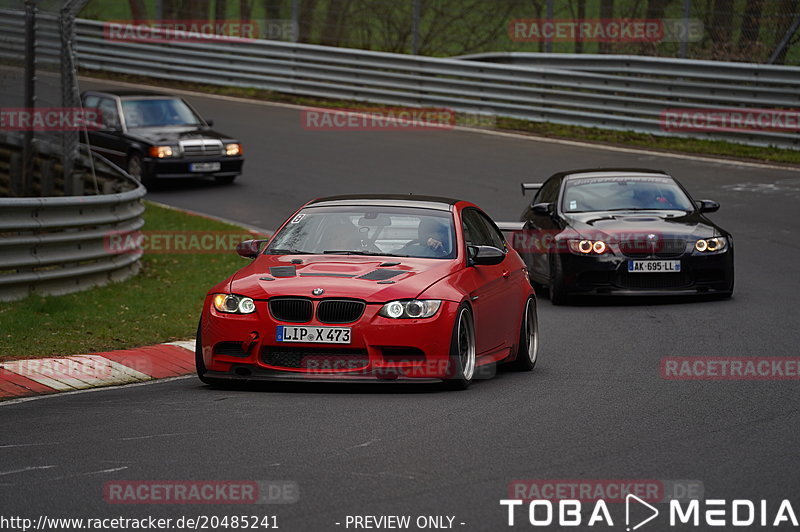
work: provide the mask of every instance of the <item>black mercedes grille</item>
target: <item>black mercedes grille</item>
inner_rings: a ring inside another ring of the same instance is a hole
[[[317,319],[322,323],[336,324],[353,322],[359,319],[363,313],[365,308],[365,303],[361,301],[345,300],[323,300],[318,304],[317,311]]]
[[[277,347],[265,346],[261,352],[263,362],[272,366],[297,369],[316,370],[320,371],[358,369],[368,366],[369,362],[368,354],[365,349],[342,348],[338,349],[334,348]]]
[[[313,313],[313,305],[311,300],[300,298],[277,298],[269,301],[269,308],[272,315],[276,320],[294,323],[303,323],[311,321]]]
[[[621,288],[638,289],[649,289],[656,290],[666,288],[679,288],[688,286],[690,283],[690,279],[687,273],[683,272],[669,273],[637,273],[621,272],[617,283]]]
[[[625,255],[632,258],[658,257],[662,258],[677,257],[681,256],[686,250],[686,241],[681,239],[667,239],[650,242],[644,239],[631,240],[621,241],[619,245],[621,252]]]

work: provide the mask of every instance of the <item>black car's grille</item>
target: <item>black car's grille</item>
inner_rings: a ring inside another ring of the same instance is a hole
[[[310,299],[296,298],[277,298],[269,301],[269,306],[270,312],[275,319],[279,321],[294,323],[305,323],[311,321],[313,314],[313,305]]]
[[[221,141],[208,139],[200,139],[198,140],[193,140],[183,141],[180,143],[183,156],[188,157],[222,156],[223,148]]]
[[[369,358],[366,350],[350,348],[326,348],[282,347],[265,346],[262,350],[261,354],[263,362],[272,366],[313,371],[347,370],[360,369],[367,367],[369,363]]]
[[[657,240],[650,242],[644,239],[626,240],[619,243],[620,250],[625,256],[633,258],[644,258],[649,257],[672,258],[681,256],[686,251],[686,241],[682,239],[671,239]]]
[[[365,308],[365,303],[361,301],[345,300],[323,300],[318,304],[317,311],[317,319],[322,323],[336,324],[353,322],[359,319],[363,313]]]
[[[655,290],[669,288],[679,288],[688,286],[691,282],[688,274],[684,272],[666,273],[631,273],[624,271],[619,274],[617,285],[622,288],[635,289],[648,289]]]

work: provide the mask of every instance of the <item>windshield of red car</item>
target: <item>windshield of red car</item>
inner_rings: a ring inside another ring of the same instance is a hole
[[[691,201],[673,179],[666,177],[641,177],[602,177],[570,178],[565,183],[561,206],[564,213],[580,212],[631,210],[671,210],[692,211],[694,208]]]
[[[127,128],[139,128],[173,126],[200,125],[202,121],[181,98],[147,98],[145,99],[128,99],[122,100],[122,110]]]
[[[418,208],[406,208],[375,206],[360,206],[356,207],[309,207],[295,214],[271,242],[266,254],[343,254],[451,259],[456,257],[455,233],[452,214],[447,211]]]

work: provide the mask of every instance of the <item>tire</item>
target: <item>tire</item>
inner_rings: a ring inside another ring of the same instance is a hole
[[[128,157],[128,173],[137,181],[144,185],[152,185],[153,181],[145,171],[142,156],[139,152],[132,152]]]
[[[196,335],[195,361],[196,365],[196,371],[198,378],[202,383],[219,388],[224,388],[231,387],[235,381],[230,381],[226,379],[222,379],[207,377],[205,375],[207,370],[204,364],[202,353],[202,341],[201,336],[200,325],[199,323]]]
[[[516,358],[513,362],[509,364],[509,368],[515,371],[532,371],[538,360],[539,340],[538,316],[536,302],[535,298],[529,297],[526,303],[522,318],[518,351]]]
[[[467,389],[474,379],[476,370],[476,349],[474,321],[470,307],[462,304],[458,310],[452,333],[447,377],[444,382],[446,388],[453,390],[462,390]]]
[[[223,185],[228,185],[232,184],[235,180],[237,176],[217,176],[213,179],[215,179],[216,183]]]
[[[563,270],[559,256],[554,256],[551,260],[551,279],[548,292],[552,304],[557,306],[565,304],[570,300],[564,284],[563,277]]]

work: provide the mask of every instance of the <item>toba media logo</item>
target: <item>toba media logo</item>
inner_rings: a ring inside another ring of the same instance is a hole
[[[622,515],[611,516],[621,513],[616,507],[613,513],[608,508],[617,498],[611,500],[547,499],[502,499],[498,502],[506,511],[507,523],[509,527],[529,525],[533,527],[619,527],[624,523],[626,532],[637,530],[648,524],[675,527],[749,527],[754,526],[779,528],[798,527],[797,514],[790,500],[784,498],[776,507],[765,500],[753,501],[746,499],[669,499],[667,508],[659,509],[644,498],[628,492],[624,497],[624,519]]]

